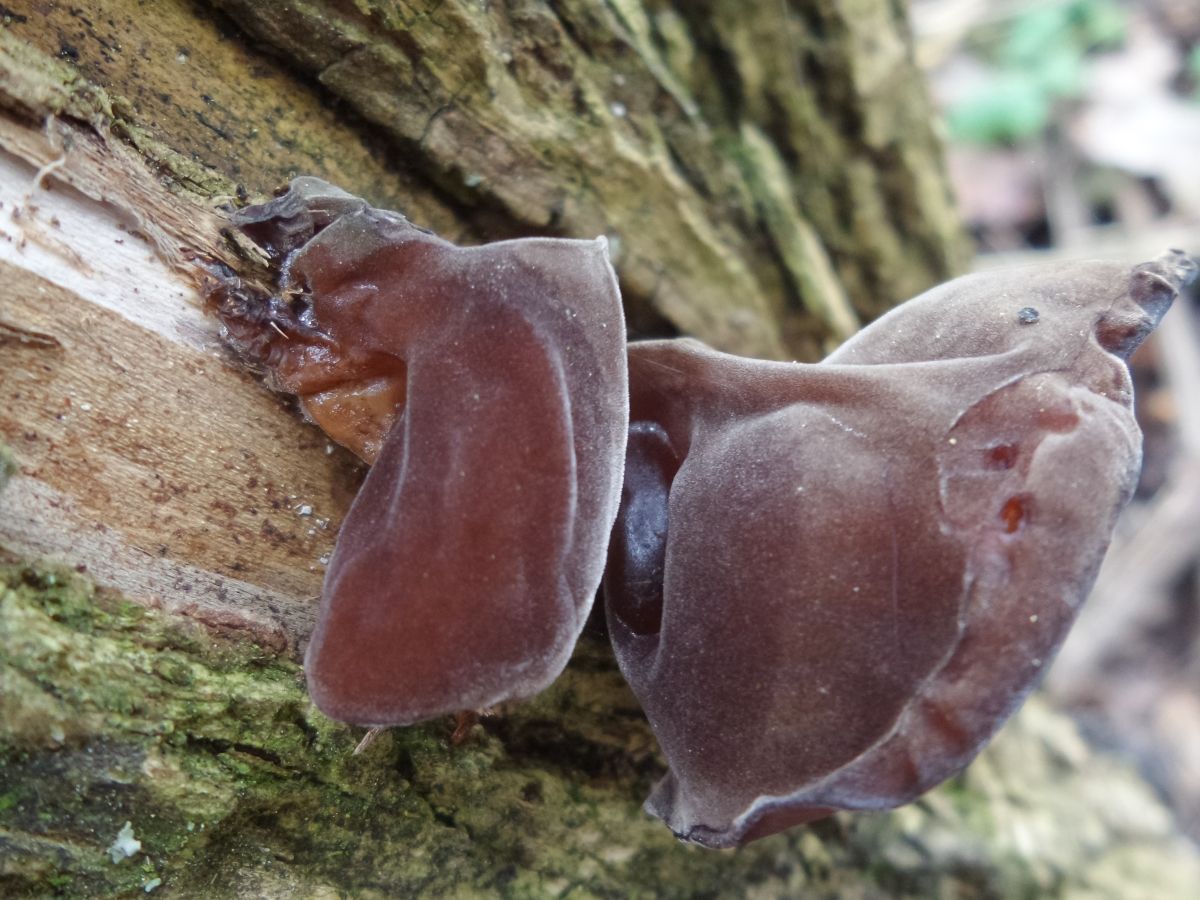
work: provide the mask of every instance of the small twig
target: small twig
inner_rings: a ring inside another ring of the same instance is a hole
[[[352,752],[352,755],[358,756],[367,749],[381,733],[388,729],[384,727],[374,727],[369,729]]]

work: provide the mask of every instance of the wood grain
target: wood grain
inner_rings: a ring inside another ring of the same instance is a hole
[[[8,153],[0,166],[0,439],[10,447],[19,469],[0,497],[0,544],[19,554],[54,557],[139,601],[194,615],[219,628],[245,628],[274,646],[296,648],[310,627],[326,559],[359,477],[359,466],[299,416],[285,399],[269,392],[222,348],[215,322],[206,317],[183,258],[176,269],[163,263],[150,243],[132,230],[119,201],[131,172],[110,160],[104,191],[110,202],[99,203],[63,183],[90,176],[78,134],[56,169],[39,180],[37,167]],[[187,224],[164,218],[160,241],[184,232]],[[187,215],[187,204],[159,199],[150,206]],[[190,221],[213,215],[199,208]]]

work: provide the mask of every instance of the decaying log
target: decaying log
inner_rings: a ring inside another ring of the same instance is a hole
[[[1200,883],[1197,859],[1136,773],[1089,750],[1069,724],[1034,702],[964,777],[893,815],[838,818],[724,854],[683,847],[638,807],[662,768],[652,737],[601,636],[588,631],[565,675],[544,695],[485,719],[455,748],[447,721],[386,733],[354,756],[362,731],[326,720],[308,703],[298,662],[333,539],[362,469],[238,364],[200,307],[196,258],[252,266],[222,230],[221,206],[304,172],[323,176],[461,241],[545,233],[614,237],[632,325],[651,333],[691,332],[723,347],[764,355],[812,357],[856,324],[953,270],[963,258],[926,109],[893,4],[820,2],[784,4],[368,3],[192,4],[8,3],[0,15],[0,445],[4,445],[0,497],[0,893],[15,896],[461,896],[1001,896],[1136,889],[1168,897]]]

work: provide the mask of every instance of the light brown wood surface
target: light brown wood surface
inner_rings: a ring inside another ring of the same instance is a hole
[[[56,559],[137,600],[203,619],[222,628],[247,628],[274,645],[295,647],[311,627],[324,566],[339,523],[354,492],[359,470],[350,456],[301,419],[285,398],[271,393],[226,350],[196,288],[200,273],[182,253],[165,265],[159,249],[139,232],[131,211],[156,215],[158,244],[184,241],[200,220],[216,227],[220,216],[164,192],[134,158],[106,154],[98,137],[65,128],[46,136],[9,122],[0,133],[6,151],[0,169],[0,437],[10,448],[19,469],[0,497],[0,543],[17,553]],[[220,253],[215,230],[209,234],[210,251]],[[100,203],[82,191],[108,198]]]

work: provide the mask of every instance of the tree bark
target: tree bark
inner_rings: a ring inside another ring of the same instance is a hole
[[[890,816],[841,817],[724,854],[683,846],[638,809],[663,763],[598,627],[587,631],[566,673],[548,692],[482,721],[463,746],[449,746],[450,723],[391,730],[354,756],[361,731],[326,720],[308,703],[298,662],[329,551],[362,469],[235,362],[200,306],[201,260],[246,266],[242,249],[224,230],[220,205],[268,192],[294,174],[316,174],[463,243],[533,234],[609,237],[634,333],[694,335],[724,349],[761,356],[814,359],[870,318],[962,266],[966,245],[952,213],[929,109],[899,7],[883,0],[664,3],[654,0],[398,3],[80,0],[72,5],[21,1],[0,7],[0,442],[0,893],[16,896],[131,896],[147,889],[173,896],[996,896],[1160,888],[1163,896],[1200,883],[1196,861],[1137,775],[1089,751],[1070,726],[1035,702],[964,777]]]

